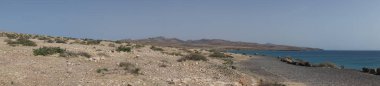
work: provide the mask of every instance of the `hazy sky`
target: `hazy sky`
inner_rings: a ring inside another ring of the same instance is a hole
[[[130,38],[134,39],[158,36],[175,37],[184,39],[217,38],[238,41],[243,41],[263,43],[269,43],[313,47],[326,49],[363,50],[380,50],[380,0],[55,0],[0,0],[0,30],[16,32],[53,35],[58,36],[66,36],[88,38],[117,39]]]

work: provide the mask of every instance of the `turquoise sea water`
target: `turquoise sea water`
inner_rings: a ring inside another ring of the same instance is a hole
[[[335,50],[317,51],[262,51],[242,50],[234,50],[228,52],[237,53],[243,53],[252,55],[256,54],[260,54],[267,55],[275,57],[282,56],[289,56],[307,61],[314,63],[328,62],[332,62],[338,65],[339,66],[343,65],[346,69],[355,69],[362,70],[360,69],[364,67],[375,68],[380,68],[380,51],[339,51]]]

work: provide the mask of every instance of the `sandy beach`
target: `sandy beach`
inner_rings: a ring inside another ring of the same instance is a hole
[[[380,77],[372,74],[363,73],[357,70],[343,69],[324,68],[316,67],[307,67],[291,65],[283,62],[280,62],[279,59],[273,57],[259,56],[252,56],[254,57],[250,60],[243,61],[239,63],[240,70],[244,71],[249,74],[256,77],[261,80],[269,82],[274,82],[291,83],[289,84],[304,86],[302,85],[311,86],[380,86]]]

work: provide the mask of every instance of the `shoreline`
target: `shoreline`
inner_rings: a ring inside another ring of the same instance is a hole
[[[376,57],[379,57],[378,52],[380,52],[380,51],[369,51],[371,50],[366,51],[358,50],[359,51],[343,50],[334,50],[314,51],[299,51],[301,52],[295,51],[283,51],[285,52],[279,51],[251,51],[247,50],[249,51],[228,51],[228,52],[240,54],[250,55],[269,56],[277,58],[291,58],[295,61],[308,62],[315,65],[318,64],[332,63],[338,67],[339,68],[347,69],[351,69],[361,71],[363,71],[363,68],[376,69],[380,68],[379,64],[377,62],[380,60]]]
[[[269,82],[284,83],[293,86],[305,86],[303,85],[312,86],[323,86],[327,85],[340,86],[376,86],[380,85],[380,82],[376,82],[380,80],[380,77],[375,75],[364,73],[356,70],[350,69],[338,69],[328,68],[314,67],[310,67],[298,66],[285,63],[274,57],[266,56],[252,56],[253,58],[243,61],[237,63],[239,70],[245,73],[257,78],[257,79]]]

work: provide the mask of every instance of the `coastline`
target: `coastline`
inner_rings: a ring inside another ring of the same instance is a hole
[[[104,40],[92,45],[84,44],[82,42],[88,43],[89,41],[79,39],[61,38],[68,40],[64,43],[50,43],[46,40],[59,39],[53,37],[38,36],[29,39],[37,44],[36,46],[12,46],[8,44],[11,38],[0,37],[0,45],[2,54],[0,64],[4,64],[0,68],[10,70],[4,70],[0,71],[2,78],[0,78],[0,85],[64,85],[138,85],[194,85],[201,86],[214,85],[218,86],[222,85],[245,86],[267,85],[272,86],[272,85],[301,86],[324,86],[328,85],[339,86],[380,86],[380,77],[355,70],[314,67],[296,66],[282,62],[277,58],[264,55],[250,55],[227,52],[217,54],[217,56],[211,56],[216,51],[203,49],[188,49],[158,46],[144,45],[125,43],[120,43]],[[54,47],[60,47],[66,50],[74,52],[80,52],[87,53],[89,57],[78,56],[66,57],[61,57],[57,54],[48,56],[38,56],[34,55],[34,50],[45,46]],[[178,61],[181,59],[195,53],[209,59],[205,61]],[[138,72],[133,72],[127,71],[120,66],[121,63],[128,63],[132,64],[134,68],[138,68]],[[128,46],[133,48],[128,52],[113,52],[121,46]],[[30,36],[32,35],[14,35],[17,36]],[[66,77],[64,78],[56,78],[58,77]],[[15,73],[19,71],[22,73]],[[229,58],[231,56],[234,58]]]
[[[236,66],[240,69],[239,70],[256,78],[261,81],[268,82],[283,83],[287,85],[294,86],[324,86],[328,85],[337,86],[379,86],[380,82],[376,82],[380,80],[380,77],[371,74],[363,73],[357,70],[347,69],[335,69],[331,68],[313,67],[296,66],[282,62],[278,59],[274,57],[264,56],[251,56],[252,58],[248,60],[238,62]]]

